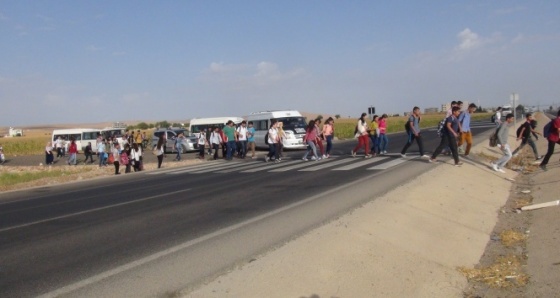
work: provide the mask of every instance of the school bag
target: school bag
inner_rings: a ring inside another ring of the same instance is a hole
[[[520,137],[521,131],[523,128],[525,124],[526,123],[524,123],[520,125],[516,131],[516,135],[518,139]]]
[[[436,132],[439,137],[443,137],[444,131],[446,120],[448,118],[443,118],[438,124]]]
[[[264,140],[266,145],[270,144],[269,143],[269,134],[268,131],[265,135]]]
[[[491,117],[491,122],[494,123],[496,122],[496,114],[493,114]]]
[[[553,126],[554,119],[550,121],[543,127],[543,136],[544,138],[548,138],[550,136]]]
[[[499,126],[492,134],[489,139],[489,146],[491,147],[495,147],[497,146],[498,138],[497,133],[498,135],[499,128]]]
[[[128,165],[129,161],[129,159],[127,153],[123,151],[120,155],[121,164],[126,165]]]

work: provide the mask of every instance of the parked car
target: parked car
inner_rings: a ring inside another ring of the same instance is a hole
[[[165,134],[167,139],[166,146],[166,151],[171,152],[175,150],[175,142],[178,136],[181,132],[185,137],[182,142],[181,146],[182,150],[182,153],[196,151],[198,147],[196,137],[194,136],[190,136],[188,130],[184,129],[177,128],[177,129],[174,128],[170,129],[162,129],[154,131],[152,139],[152,150],[156,147],[160,136]]]

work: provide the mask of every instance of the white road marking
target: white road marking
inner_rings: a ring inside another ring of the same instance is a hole
[[[384,160],[390,157],[381,157],[379,158],[370,158],[348,165],[338,168],[333,169],[333,170],[338,171],[345,171],[353,169],[366,165],[383,160]]]
[[[316,171],[322,169],[323,169],[350,162],[356,160],[353,158],[345,158],[345,159],[333,161],[328,163],[321,163],[318,165],[303,169],[299,170],[300,171]]]
[[[291,161],[276,163],[272,161],[270,161],[267,163],[263,162],[263,166],[258,168],[241,171],[241,173],[251,173],[255,172],[264,171],[271,169],[273,169],[296,163],[297,162],[304,162],[300,160],[293,160],[295,161]]]
[[[368,168],[367,170],[385,170],[403,163],[408,161],[412,159],[418,158],[419,157],[416,157],[412,158],[402,158],[394,159],[391,161],[380,164],[373,167]]]
[[[196,168],[192,169],[188,168],[183,170],[169,173],[170,174],[179,174],[193,172],[200,170],[202,169],[200,168]],[[210,169],[214,169],[212,170],[223,168],[226,163],[222,163],[214,165],[209,165],[206,167],[203,168],[208,170]],[[237,165],[241,163],[237,161],[233,161],[228,163],[226,164],[230,165]]]

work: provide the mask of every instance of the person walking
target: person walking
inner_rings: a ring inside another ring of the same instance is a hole
[[[140,130],[137,130],[137,132],[135,136],[135,142],[141,150],[143,149],[142,146],[143,138]]]
[[[219,127],[214,127],[214,131],[211,134],[210,139],[210,143],[212,148],[214,152],[213,159],[216,160],[218,159],[218,153],[220,149],[220,145],[223,143],[219,129]]]
[[[325,151],[323,143],[324,139],[324,136],[320,133],[318,133],[316,140],[316,144],[318,148],[318,153],[319,157],[324,158],[326,158]],[[319,132],[321,131],[320,127],[321,123],[321,119],[316,117],[315,122],[316,131]]]
[[[45,148],[45,164],[48,165],[52,165],[54,162],[54,157],[52,143],[50,142],[48,142]]]
[[[513,156],[517,156],[518,152],[527,144],[531,147],[536,161],[542,159],[542,156],[538,156],[538,151],[535,143],[532,138],[532,134],[540,134],[539,132],[535,131],[532,125],[533,116],[532,113],[526,113],[526,121],[522,124],[518,130],[519,134],[517,136],[517,141],[522,140],[521,144],[512,152]]]
[[[387,154],[388,140],[388,138],[386,134],[387,132],[387,121],[388,115],[384,114],[379,118],[378,122],[379,126],[379,148],[380,154]]]
[[[206,133],[205,130],[201,130],[199,134],[199,137],[197,141],[199,152],[199,159],[200,159],[204,160],[205,156],[205,151],[207,143]]]
[[[175,160],[178,161],[182,160],[181,159],[181,155],[183,148],[183,146],[182,145],[185,139],[185,137],[183,133],[180,133],[175,137],[174,148],[177,152]],[[165,144],[165,139],[163,140],[164,144]],[[165,150],[165,145],[164,148]]]
[[[419,107],[415,106],[412,113],[408,119],[408,121],[405,126],[407,134],[407,142],[401,151],[401,157],[406,158],[406,153],[409,148],[416,139],[419,150],[420,156],[424,158],[428,158],[428,156],[424,154],[424,150],[420,127],[419,125],[421,118],[421,113]]]
[[[452,108],[452,112],[451,116],[447,117],[445,122],[444,131],[439,145],[433,153],[428,162],[436,162],[437,156],[441,153],[443,149],[449,146],[451,152],[453,156],[455,162],[455,166],[461,166],[463,163],[459,161],[459,158],[457,148],[457,141],[459,129],[459,123],[457,118],[460,112],[460,108],[456,106]]]
[[[306,133],[304,137],[304,141],[305,141],[307,145],[307,149],[306,152],[301,160],[308,161],[307,157],[308,155],[312,150],[314,156],[310,159],[317,161],[321,159],[317,152],[316,144],[316,140],[318,137],[318,133],[317,135],[318,130],[314,120],[310,120],[307,127],[306,128]]]
[[[131,159],[131,147],[129,143],[127,143],[124,145],[124,149],[121,153],[121,161],[125,167],[125,173],[130,173],[131,171],[132,162]]]
[[[268,137],[267,139],[269,147],[269,151],[268,155],[265,156],[265,162],[267,162],[271,160],[274,155],[274,161],[276,162],[280,162],[279,158],[279,154],[277,146],[279,141],[281,141],[279,139],[277,127],[277,120],[275,119],[271,119],[270,122],[270,127],[268,131]]]
[[[238,140],[239,146],[239,153],[238,157],[244,159],[246,155],[247,151],[247,144],[248,140],[247,136],[248,134],[247,123],[244,119],[240,125],[237,129]]]
[[[461,128],[461,132],[458,144],[459,152],[460,152],[464,143],[466,143],[466,148],[464,152],[464,156],[469,156],[472,145],[472,134],[470,125],[471,119],[471,115],[476,111],[477,107],[476,105],[471,103],[468,107],[467,111],[461,112],[458,118]]]
[[[358,139],[358,143],[355,148],[351,150],[351,153],[352,157],[355,157],[358,150],[362,147],[364,147],[365,153],[365,158],[369,158],[372,156],[368,153],[370,153],[369,142],[369,136],[367,124],[366,119],[367,115],[366,113],[362,113],[357,123],[355,131],[355,135]]]
[[[379,143],[380,139],[379,120],[379,116],[377,115],[373,115],[371,123],[370,122],[369,136],[372,142],[372,145],[370,153],[373,157],[377,156],[380,152],[380,148]]]
[[[544,158],[539,167],[546,172],[547,168],[546,167],[549,161],[549,160],[554,152],[555,144],[560,142],[560,109],[557,113],[557,117],[553,120],[548,136],[547,135],[548,145],[547,152]]]
[[[139,143],[134,143],[132,147],[131,154],[131,158],[135,172],[141,171],[143,167],[142,164],[142,152],[141,147],[137,144]]]
[[[503,169],[509,160],[511,159],[512,155],[511,149],[508,143],[509,132],[509,128],[514,120],[513,114],[507,114],[504,122],[500,124],[498,128],[496,133],[497,137],[497,143],[499,147],[504,155],[494,163],[492,162],[490,163],[493,170],[502,173],[506,173],[504,169]]]
[[[106,160],[105,162],[106,156],[105,158],[106,150],[105,141],[103,138],[101,141],[97,142],[97,152],[99,160],[99,167],[105,166],[106,164]]]
[[[76,165],[77,159],[77,155],[78,151],[77,146],[75,142],[74,137],[71,137],[70,140],[69,148],[68,153],[69,153],[68,162],[67,160],[68,165]]]
[[[256,157],[255,152],[256,145],[255,140],[255,133],[256,131],[254,127],[253,126],[253,122],[249,120],[248,125],[247,133],[248,139],[247,137],[248,143],[248,147],[251,151],[251,158],[253,159]]]
[[[237,135],[234,126],[233,127],[234,123],[232,120],[229,120],[226,125],[225,127],[224,125],[223,131],[225,135],[227,140],[226,149],[226,160],[232,160],[233,154],[236,150]]]
[[[92,147],[91,142],[88,142],[88,144],[85,148],[84,153],[85,157],[84,164],[87,164],[88,158],[90,159],[90,163],[93,164],[93,151]]]
[[[156,146],[156,154],[158,165],[158,169],[161,168],[164,156],[164,143],[165,141],[163,135],[160,135]]]
[[[502,122],[501,120],[502,116],[502,107],[498,107],[493,117],[494,117],[494,124],[499,127]]]
[[[111,151],[113,162],[113,163],[115,170],[115,175],[119,175],[120,173],[119,169],[121,160],[120,159],[121,149],[120,151],[120,146],[117,142],[112,148]]]
[[[332,142],[334,134],[334,119],[331,117],[329,117],[324,124],[322,129],[322,133],[321,133],[326,141],[327,144],[326,149],[326,154],[325,158],[329,158],[332,150]]]
[[[57,138],[54,145],[57,153],[57,159],[58,159],[63,156],[63,147],[64,141],[63,141],[61,136],[57,136],[59,137]]]

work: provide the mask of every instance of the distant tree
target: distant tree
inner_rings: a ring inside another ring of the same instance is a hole
[[[130,130],[128,131],[133,130],[135,129],[135,126],[130,125],[126,127],[126,130]]]
[[[149,128],[151,129],[155,127],[154,123],[150,123],[148,127]]]
[[[335,117],[337,119],[341,118],[341,115],[340,114],[336,114]]]
[[[157,122],[156,121],[155,126],[161,128],[166,128],[170,126],[170,123],[164,120],[165,121]]]
[[[478,113],[482,113],[483,111],[482,107],[483,106],[479,105],[476,110],[475,112]]]
[[[553,106],[550,106],[549,109],[549,111],[553,111]]]
[[[321,115],[319,115],[315,118],[321,120],[323,119],[323,116]]]
[[[137,124],[136,127],[137,128],[143,130],[149,129],[147,128],[149,127],[147,123],[143,122],[141,122]]]
[[[184,126],[180,123],[175,123],[175,122],[170,125],[173,127],[182,127]]]

